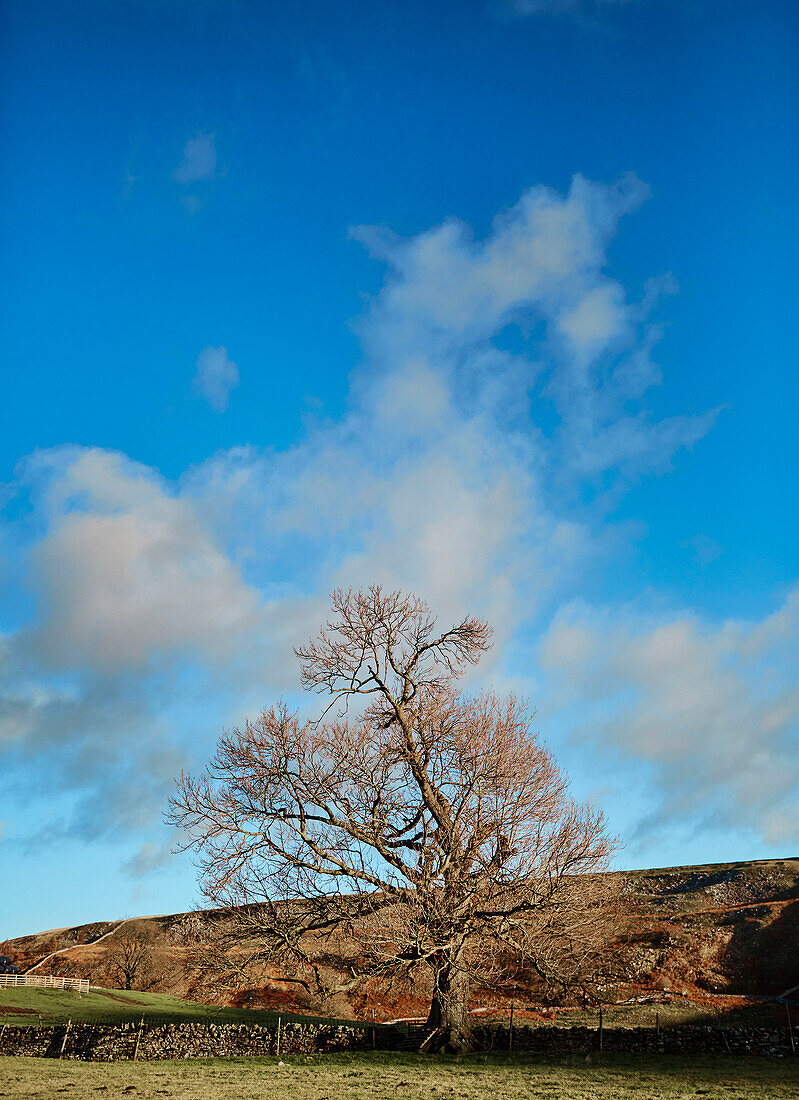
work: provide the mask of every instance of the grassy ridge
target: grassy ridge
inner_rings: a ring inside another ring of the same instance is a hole
[[[137,1063],[96,1064],[25,1058],[0,1058],[0,1083],[5,1096],[14,1100],[68,1093],[72,1100],[95,1100],[98,1094],[144,1098],[179,1097],[183,1100],[368,1100],[400,1097],[404,1100],[430,1100],[431,1096],[465,1100],[515,1100],[545,1097],[549,1100],[691,1100],[702,1094],[712,1100],[756,1097],[760,1100],[793,1100],[799,1088],[799,1059],[730,1058],[617,1055],[589,1063],[577,1058],[489,1056],[477,1055],[458,1059],[399,1054],[344,1054],[224,1060],[215,1059]]]
[[[150,1022],[221,1022],[269,1024],[277,1020],[278,1013],[252,1009],[222,1008],[161,994],[131,991],[91,989],[89,993],[31,987],[9,987],[0,989],[0,1024],[29,1025],[64,1023],[68,1020],[96,1023],[117,1023],[140,1020],[143,1014]],[[301,1016],[289,1013],[279,1013],[284,1021],[296,1020],[328,1022],[327,1018]]]

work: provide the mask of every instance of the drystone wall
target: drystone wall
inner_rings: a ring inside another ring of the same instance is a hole
[[[279,1035],[276,1027],[228,1024],[96,1025],[83,1023],[45,1027],[7,1026],[0,1029],[0,1055],[23,1055],[93,1061],[148,1060],[186,1058],[255,1056],[373,1049],[371,1028],[291,1023],[284,1024]],[[606,1053],[699,1054],[785,1056],[794,1054],[788,1029],[729,1028],[688,1025],[657,1031],[651,1028],[603,1030],[600,1049]],[[473,1032],[477,1049],[542,1054],[599,1054],[601,1037],[596,1029],[584,1028],[524,1027],[514,1029],[512,1039],[506,1028],[478,1028]],[[377,1028],[373,1036],[378,1049],[418,1049],[423,1029]],[[799,1052],[799,1028],[794,1042]]]
[[[297,1053],[313,1053],[371,1048],[371,1035],[363,1030],[350,1027],[287,1023],[278,1031],[276,1027],[227,1024],[165,1024],[152,1027],[146,1024],[98,1025],[82,1023],[45,1027],[24,1026],[3,1028],[0,1037],[0,1055],[23,1055],[94,1061],[149,1060],[183,1058],[257,1056]]]
[[[525,1026],[514,1029],[512,1039],[506,1028],[482,1028],[473,1032],[478,1044],[485,1049],[519,1051],[550,1054],[567,1053],[618,1052],[677,1054],[791,1055],[793,1051],[789,1029],[771,1029],[747,1027],[722,1028],[713,1026],[686,1025],[657,1030],[652,1028],[624,1028],[604,1029],[601,1036],[597,1028],[576,1027],[566,1028]],[[794,1044],[799,1053],[799,1028],[795,1028]]]

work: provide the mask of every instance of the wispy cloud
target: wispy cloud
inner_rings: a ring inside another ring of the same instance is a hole
[[[596,480],[608,471],[627,482],[645,472],[664,470],[678,450],[690,447],[708,431],[717,411],[654,420],[644,404],[647,391],[662,382],[653,354],[661,331],[648,317],[657,297],[650,282],[639,300],[630,300],[622,285],[605,273],[606,249],[622,216],[634,210],[649,196],[648,188],[632,174],[609,186],[594,184],[577,175],[566,197],[542,187],[529,189],[514,206],[498,215],[486,240],[474,241],[468,227],[452,219],[406,242],[378,229],[363,229],[355,232],[393,271],[375,307],[360,329],[373,360],[386,372],[398,371],[414,362],[427,362],[451,382],[454,401],[488,405],[496,418],[523,412],[531,395],[552,403],[559,420],[549,439],[533,432],[543,456],[573,478]],[[495,338],[509,330],[515,334],[518,352],[499,351]]]
[[[187,214],[193,218],[204,207],[209,195],[209,189],[214,181],[225,175],[227,170],[219,168],[216,145],[216,137],[214,133],[201,132],[185,143],[180,162],[170,176],[180,187],[180,202]]]
[[[200,354],[197,361],[193,384],[195,392],[205,399],[214,412],[220,413],[226,410],[231,390],[240,384],[238,365],[229,356],[225,346],[216,347],[208,346]]]
[[[180,162],[172,174],[172,179],[181,184],[190,184],[200,181],[213,179],[217,171],[216,135],[212,133],[201,132],[185,143]]]
[[[773,846],[794,843],[799,839],[799,765],[794,754],[799,732],[799,695],[794,678],[799,658],[799,590],[793,590],[778,610],[758,621],[730,621],[714,624],[693,611],[653,618],[622,609],[590,607],[580,603],[561,610],[542,640],[542,662],[568,701],[576,734],[600,754],[611,749],[621,761],[637,760],[649,768],[652,811],[639,825],[638,838],[646,838],[664,827],[707,825],[746,830]]]
[[[173,850],[176,838],[172,836],[169,840],[161,843],[156,843],[149,841],[143,843],[134,855],[122,865],[122,872],[132,878],[145,878],[155,873],[164,871],[173,863],[175,856]]]
[[[576,17],[581,19],[595,17],[603,12],[652,1],[650,0],[510,0],[510,9],[515,13],[522,16],[569,16]]]

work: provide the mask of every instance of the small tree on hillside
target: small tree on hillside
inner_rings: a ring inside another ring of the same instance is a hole
[[[521,967],[549,985],[586,987],[607,945],[609,911],[596,872],[604,870],[615,843],[607,837],[603,816],[570,800],[565,777],[530,728],[531,714],[514,696],[458,694],[454,682],[490,645],[489,625],[471,617],[441,632],[422,600],[374,588],[333,594],[335,617],[313,642],[298,650],[304,686],[330,694],[334,718],[305,722],[281,703],[221,738],[214,758],[200,778],[182,777],[169,817],[191,837],[187,845],[199,854],[202,888],[211,905],[227,907],[228,929],[258,945],[258,956],[274,964],[293,959],[302,982],[326,980],[319,966],[319,944],[357,943],[357,958],[350,953],[348,989],[365,974],[401,972],[428,975],[431,1001],[425,1049],[468,1049],[470,983],[496,983]],[[358,715],[348,715],[355,697],[366,699]]]
[[[126,924],[123,929],[109,938],[104,957],[104,964],[107,972],[122,989],[147,989],[157,981],[159,976],[158,960],[159,956],[154,929],[149,925],[138,922],[131,924]]]

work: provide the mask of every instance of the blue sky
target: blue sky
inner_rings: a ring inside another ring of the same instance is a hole
[[[175,857],[160,817],[175,774],[208,758],[220,730],[299,686],[290,646],[316,629],[335,584],[393,583],[419,591],[444,618],[472,610],[493,620],[498,640],[481,681],[523,693],[538,707],[536,724],[572,777],[576,794],[602,805],[626,845],[619,863],[634,866],[795,855],[799,839],[795,454],[797,309],[796,6],[786,0],[552,0],[274,4],[226,0],[88,0],[84,4],[9,0],[2,27],[3,430],[0,435],[3,526],[0,580],[0,864],[0,937],[90,919],[185,909],[196,899],[192,867]]]

